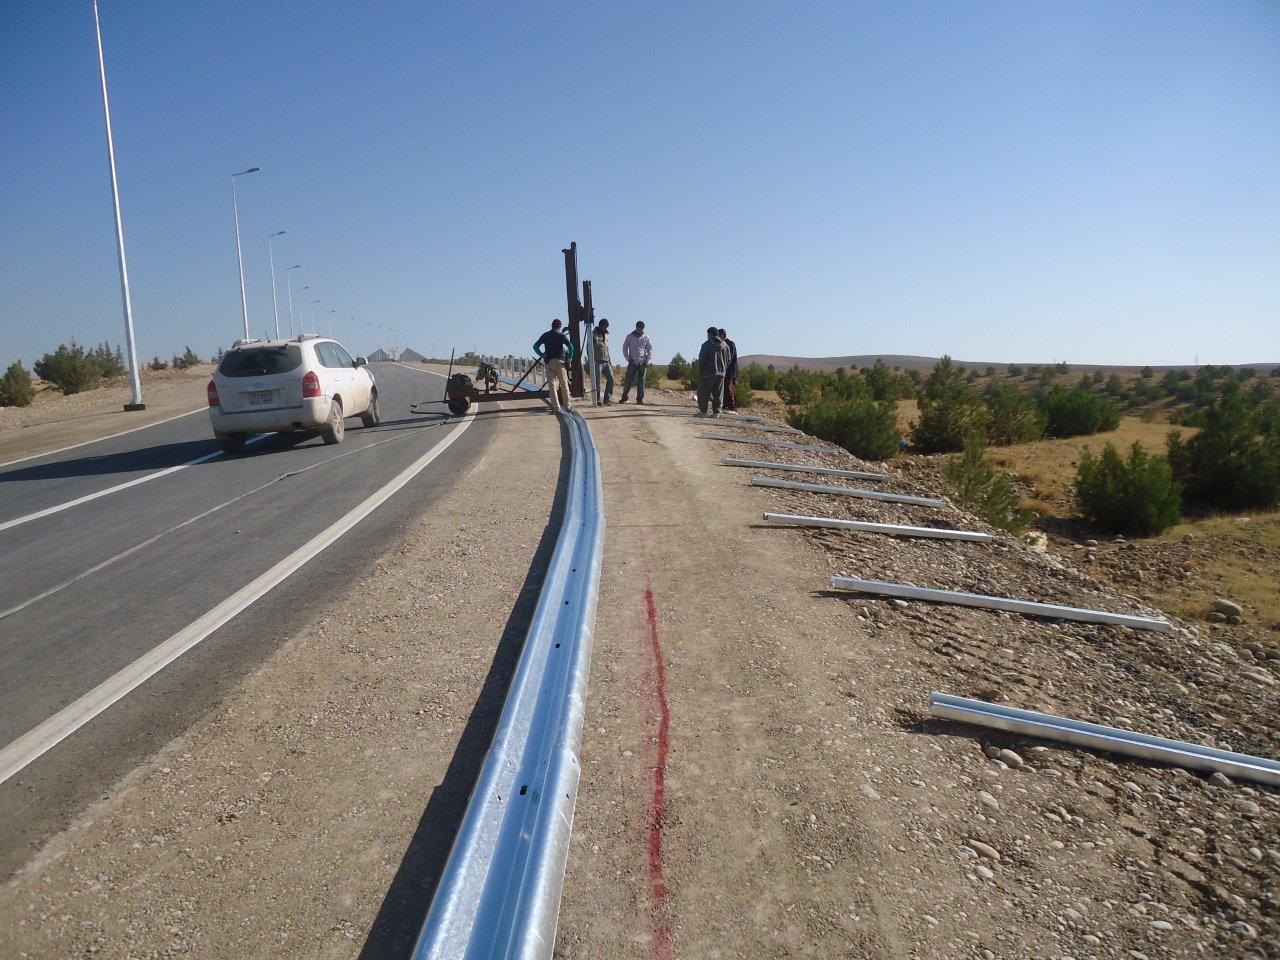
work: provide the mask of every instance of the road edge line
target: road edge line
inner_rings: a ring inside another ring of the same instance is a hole
[[[182,413],[105,436],[72,444],[52,450],[29,455],[12,460],[0,462],[0,472],[12,466],[42,457],[51,456],[70,450],[113,439],[189,416],[207,409],[207,404]]]
[[[5,782],[220,628],[302,567],[384,503],[428,466],[461,436],[474,420],[474,413],[462,418],[450,433],[371,495],[320,533],[200,617],[35,727],[0,750],[0,785]]]

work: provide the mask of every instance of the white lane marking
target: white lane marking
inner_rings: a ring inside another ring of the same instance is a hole
[[[473,422],[474,414],[468,414],[433,447],[358,505],[319,534],[193,622],[28,732],[0,750],[0,783],[4,782],[191,649],[302,567],[381,505],[443,453]]]
[[[102,442],[163,424],[195,414],[207,409],[207,405],[203,405],[192,410],[105,436],[73,444],[52,450],[26,456],[12,460],[0,462],[0,470],[4,470],[14,465],[36,459],[53,455],[92,444]]]
[[[77,506],[179,471],[224,455],[222,451],[218,450],[202,456],[87,495],[0,523],[0,532]],[[255,443],[266,438],[270,434],[260,434],[246,440],[246,445]]]
[[[273,485],[334,462],[384,444],[412,439],[413,434],[405,434],[373,442],[338,455],[292,471],[281,474],[262,484],[206,510],[147,539],[32,597],[0,612],[0,620],[5,619],[36,603],[56,594],[119,561],[125,559],[168,535],[195,523],[226,507],[234,504],[264,490]],[[421,430],[434,424],[424,424]]]

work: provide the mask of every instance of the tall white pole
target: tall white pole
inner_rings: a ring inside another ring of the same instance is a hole
[[[275,339],[280,340],[280,331],[278,311],[278,303],[272,243],[272,239],[277,236],[283,235],[288,232],[283,230],[276,233],[268,235],[269,257],[271,279],[273,299],[273,311],[275,330]]]
[[[301,267],[300,264],[287,268],[286,273],[288,297],[288,306],[291,337],[295,336],[293,301],[293,294],[291,280],[291,271]]]
[[[259,172],[260,167],[252,167],[230,176],[233,201],[233,217],[235,228],[237,253],[240,287],[242,302],[242,312],[244,339],[250,339],[249,321],[247,314],[247,300],[245,284],[240,230],[238,220],[238,209],[235,180],[239,176],[250,173]]]
[[[114,151],[100,22],[97,0],[93,0],[93,9],[95,24],[106,137],[113,205],[125,330],[126,347],[131,386],[131,402],[123,406],[126,411],[136,411],[146,409],[142,397],[133,326],[131,299]]]

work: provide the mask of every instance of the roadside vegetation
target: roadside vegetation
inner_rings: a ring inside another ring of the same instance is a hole
[[[33,363],[31,372],[19,360],[11,363],[0,378],[0,407],[25,407],[36,401],[44,391],[53,389],[66,397],[118,382],[128,373],[121,345],[112,346],[106,342],[87,348],[73,339],[44,354]],[[146,367],[152,371],[185,370],[203,362],[188,345],[182,354],[175,354],[168,362],[156,357]]]

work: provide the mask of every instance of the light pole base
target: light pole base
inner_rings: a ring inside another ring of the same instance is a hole
[[[146,403],[127,403],[123,405],[124,412],[131,412],[146,410]]]

